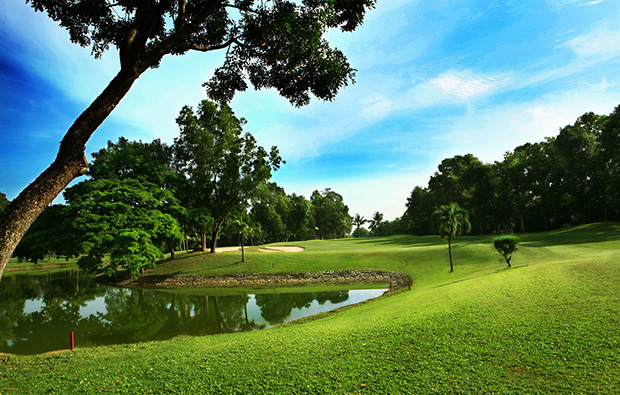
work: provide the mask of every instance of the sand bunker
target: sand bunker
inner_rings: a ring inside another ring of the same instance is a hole
[[[304,251],[304,248],[293,246],[289,246],[291,247],[285,246],[287,247],[270,247],[260,248],[259,251],[262,252],[269,252],[267,253],[276,252],[300,252]]]
[[[220,248],[216,248],[216,253],[227,252],[236,251],[240,251],[241,249],[241,247],[224,247]]]

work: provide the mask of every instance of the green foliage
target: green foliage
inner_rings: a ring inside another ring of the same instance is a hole
[[[493,238],[493,247],[500,253],[507,263],[508,267],[512,267],[510,263],[512,256],[517,250],[517,246],[520,240],[517,236],[513,235],[504,235],[502,236],[498,236]]]
[[[25,259],[31,261],[36,264],[43,259],[49,260],[53,257],[58,257],[63,256],[67,258],[78,255],[80,250],[77,240],[78,236],[72,227],[71,223],[73,219],[67,206],[60,205],[53,205],[46,208],[42,214],[38,217],[26,233],[14,251],[14,255],[18,258],[20,262]]]
[[[449,205],[441,206],[433,213],[435,222],[438,227],[439,235],[444,239],[447,235],[449,250],[450,268],[450,272],[453,272],[452,250],[451,243],[452,238],[458,235],[469,233],[471,229],[471,225],[469,221],[469,216],[467,210],[460,208],[457,203],[450,203]]]
[[[148,183],[132,179],[118,180],[101,179],[83,182],[66,190],[65,197],[70,205],[71,212],[74,217],[73,226],[80,235],[80,247],[87,255],[80,258],[77,263],[81,268],[93,272],[101,272],[114,277],[121,270],[126,270],[130,276],[135,277],[145,269],[154,267],[157,260],[164,256],[159,247],[166,240],[172,239],[177,244],[181,239],[181,232],[177,221],[169,214],[162,212],[166,206],[175,202],[174,197],[167,191]],[[110,252],[110,262],[104,264],[103,257]]]
[[[316,189],[312,194],[310,200],[312,206],[315,226],[318,227],[320,238],[330,239],[331,238],[343,238],[346,234],[350,233],[352,219],[349,214],[348,207],[344,203],[342,196],[329,188],[320,192]]]
[[[366,237],[370,236],[370,232],[366,229],[362,227],[358,227],[353,231],[352,236],[356,238],[365,237]]]
[[[175,155],[175,166],[180,175],[186,176],[189,184],[184,205],[191,210],[200,211],[202,217],[206,216],[206,209],[213,219],[211,229],[211,252],[215,251],[218,236],[221,226],[231,213],[243,211],[248,202],[258,193],[261,185],[271,178],[271,172],[277,170],[283,162],[275,146],[269,152],[257,144],[253,136],[248,133],[242,134],[242,127],[246,120],[237,118],[230,107],[225,104],[219,105],[204,99],[196,112],[189,106],[183,107],[177,120],[180,130],[180,137],[176,138],[174,143]]]
[[[471,230],[471,225],[469,222],[469,215],[466,209],[460,208],[457,203],[451,203],[445,206],[441,206],[435,210],[434,215],[435,222],[438,228],[439,235],[443,238],[447,236],[450,237],[454,237],[457,235],[468,234]]]
[[[173,187],[175,175],[172,168],[173,148],[157,139],[150,143],[144,143],[140,141],[130,141],[121,136],[116,144],[108,140],[107,148],[103,148],[92,154],[94,160],[89,166],[88,175],[93,179],[125,179],[130,178],[155,184],[162,187]]]
[[[470,154],[445,159],[438,165],[438,170],[430,179],[426,188],[416,186],[408,199],[406,212],[403,218],[409,232],[417,234],[431,234],[430,220],[435,207],[453,202],[468,210],[473,231],[477,234],[496,234],[559,229],[563,227],[593,222],[620,220],[620,157],[618,147],[620,139],[620,105],[608,116],[587,113],[579,117],[574,123],[561,128],[557,136],[538,143],[527,143],[505,154],[502,161],[487,165]]]
[[[369,221],[370,225],[370,231],[374,233],[375,237],[379,236],[380,232],[382,228],[383,214],[378,212],[374,212],[372,219]]]
[[[46,11],[50,17],[69,31],[71,41],[85,47],[90,46],[95,57],[99,57],[112,46],[118,47],[122,68],[132,67],[137,63],[141,71],[151,67],[157,67],[162,57],[168,54],[180,55],[192,50],[204,52],[227,49],[225,62],[215,73],[207,87],[211,97],[218,101],[231,100],[236,91],[246,90],[248,81],[256,88],[275,88],[297,106],[307,104],[310,93],[324,100],[332,99],[339,89],[353,79],[354,71],[340,50],[331,48],[323,36],[328,28],[340,28],[344,31],[351,31],[361,24],[366,10],[374,6],[375,0],[292,2],[294,1],[260,2],[252,0],[227,3],[213,3],[197,0],[159,2],[155,3],[123,1],[112,4],[107,2],[77,2],[70,0],[28,0],[37,11]]]

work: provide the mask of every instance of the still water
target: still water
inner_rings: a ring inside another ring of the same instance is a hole
[[[6,275],[0,283],[0,351],[18,354],[31,354],[69,348],[69,332],[74,331],[75,346],[80,347],[166,339],[179,335],[204,335],[249,330],[259,330],[379,296],[387,289],[342,290],[319,292],[302,292],[290,293],[283,289],[262,290],[255,295],[227,289],[225,295],[219,295],[213,290],[195,291],[196,295],[191,295],[151,290],[112,287],[95,283],[88,277],[76,270],[56,273],[37,275],[30,274]]]

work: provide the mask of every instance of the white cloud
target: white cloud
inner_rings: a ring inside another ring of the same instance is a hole
[[[591,6],[599,4],[605,1],[606,0],[593,0],[595,1],[591,1],[584,3],[578,5],[582,6]]]
[[[530,142],[541,142],[546,137],[556,136],[561,127],[574,123],[579,116],[591,111],[598,114],[609,114],[618,103],[617,86],[601,79],[598,83],[576,87],[574,90],[553,92],[520,104],[512,103],[481,108],[471,108],[467,114],[438,133],[435,138],[445,152],[455,152],[462,154],[471,153],[486,162],[501,160],[504,152],[511,151],[518,146]]]
[[[488,97],[507,85],[511,79],[507,76],[493,76],[466,70],[450,70],[415,85],[405,92],[399,92],[393,87],[386,87],[381,83],[374,85],[385,91],[372,92],[357,102],[361,105],[360,114],[366,121],[376,121],[384,118],[395,112],[417,110],[435,106],[454,105],[469,106],[481,99]]]
[[[606,27],[600,27],[565,42],[562,46],[570,48],[575,54],[586,59],[593,58],[609,58],[620,55],[620,29],[613,30]]]
[[[495,78],[482,76],[478,76],[468,72],[446,72],[428,81],[429,85],[438,90],[440,95],[444,94],[459,99],[473,99],[492,92],[500,83]]]

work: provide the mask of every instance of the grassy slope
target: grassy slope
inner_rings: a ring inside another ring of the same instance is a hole
[[[4,363],[0,358],[0,387],[27,393],[115,392],[120,393],[407,393],[620,393],[620,289],[619,272],[620,226],[592,225],[564,231],[522,236],[523,243],[513,262],[515,268],[506,271],[491,248],[489,237],[460,237],[455,252],[455,273],[448,273],[446,246],[436,237],[415,237],[403,236],[381,239],[300,242],[308,251],[295,254],[249,253],[250,263],[235,264],[239,257],[232,253],[213,256],[190,256],[163,264],[156,273],[218,273],[240,271],[270,271],[352,269],[370,268],[407,271],[414,279],[414,289],[358,306],[323,315],[320,319],[265,331],[192,338],[183,336],[171,341],[86,349],[41,356],[9,356]]]

